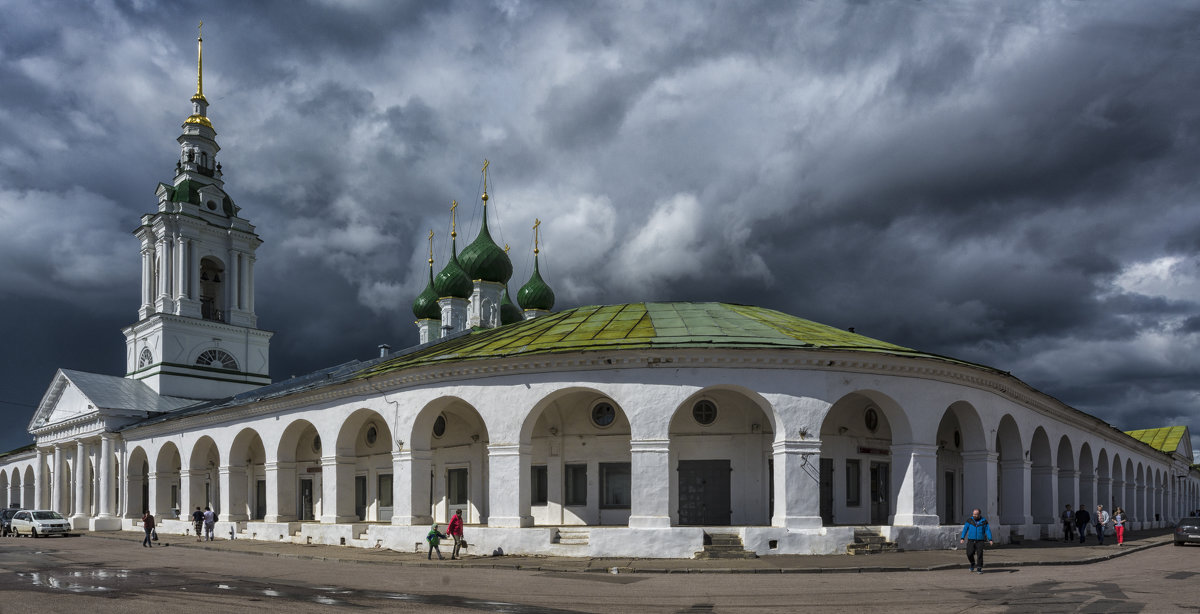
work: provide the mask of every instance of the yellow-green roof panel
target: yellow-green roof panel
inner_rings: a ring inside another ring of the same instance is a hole
[[[1158,428],[1129,431],[1125,433],[1160,451],[1169,453],[1177,451],[1188,429],[1183,426],[1172,426]]]

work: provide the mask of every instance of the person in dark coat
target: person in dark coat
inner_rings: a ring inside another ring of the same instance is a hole
[[[1079,537],[1079,543],[1081,544],[1085,543],[1085,540],[1087,527],[1091,519],[1091,516],[1082,503],[1075,514],[1075,521]]]
[[[1070,504],[1066,504],[1064,510],[1060,516],[1064,533],[1063,541],[1068,542],[1072,540],[1075,526],[1075,515]]]
[[[971,572],[982,573],[984,562],[984,549],[983,542],[994,545],[992,534],[987,520],[982,517],[981,509],[973,509],[972,515],[965,523],[960,536],[960,543],[966,542],[967,546],[966,550]]]
[[[142,545],[145,547],[152,547],[152,533],[154,532],[156,524],[155,521],[155,517],[147,510],[145,510],[142,518],[145,535],[144,540]]]

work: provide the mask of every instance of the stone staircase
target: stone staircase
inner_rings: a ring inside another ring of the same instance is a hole
[[[577,546],[587,546],[589,543],[589,529],[582,527],[560,527],[557,532],[557,541],[560,545]]]
[[[886,552],[894,552],[898,551],[896,543],[887,541],[884,537],[877,532],[864,528],[857,528],[854,532],[854,543],[847,545],[847,554],[854,555],[859,555],[872,554]]]
[[[749,559],[758,558],[758,554],[746,550],[740,536],[735,533],[706,533],[704,542],[703,551],[695,556],[699,559]]]

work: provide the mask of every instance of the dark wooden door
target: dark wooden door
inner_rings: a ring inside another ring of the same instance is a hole
[[[884,462],[872,462],[870,466],[871,482],[871,525],[886,525],[890,514],[890,463]]]
[[[355,476],[355,513],[360,521],[366,521],[367,501],[367,475]]]
[[[823,525],[829,526],[833,526],[833,459],[821,458],[820,460],[819,477],[820,513]]]
[[[718,460],[694,460],[680,461],[678,468],[678,499],[679,503],[678,516],[680,525],[728,526],[731,522],[731,465],[728,459]]]

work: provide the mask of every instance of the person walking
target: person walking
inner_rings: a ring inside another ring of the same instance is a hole
[[[213,541],[214,528],[218,516],[212,511],[210,507],[206,506],[202,515],[204,527],[205,541]]]
[[[1066,504],[1064,510],[1060,516],[1062,522],[1062,526],[1064,534],[1063,541],[1066,542],[1070,542],[1073,538],[1073,533],[1075,522],[1075,515],[1070,504]]]
[[[457,509],[448,526],[448,534],[453,538],[454,542],[452,553],[451,560],[460,559],[460,549],[464,543],[463,536],[463,530],[462,509]]]
[[[1082,503],[1075,514],[1075,521],[1080,544],[1084,544],[1085,540],[1087,527],[1091,520],[1091,516]]]
[[[448,536],[440,532],[438,523],[433,523],[427,535],[426,539],[429,545],[429,550],[426,558],[431,560],[432,552],[437,551],[440,561],[444,559],[439,547],[440,540],[445,538]]]
[[[1124,539],[1125,529],[1127,518],[1122,508],[1118,506],[1115,508],[1113,518],[1112,518],[1118,546],[1122,546]]]
[[[1110,514],[1105,510],[1103,505],[1097,505],[1096,515],[1094,519],[1099,545],[1103,545],[1104,541],[1104,535],[1105,527],[1111,520]]]
[[[152,533],[154,532],[156,524],[154,516],[147,510],[145,510],[142,519],[145,536],[143,542],[143,547],[152,547]]]
[[[988,521],[982,517],[981,509],[973,509],[972,515],[965,523],[960,536],[960,543],[966,542],[966,550],[971,572],[982,573],[984,562],[984,549],[983,542],[986,541],[990,545],[994,544]]]
[[[200,507],[197,506],[191,517],[193,524],[195,534],[198,542],[202,540],[202,532],[204,521],[204,515]]]

